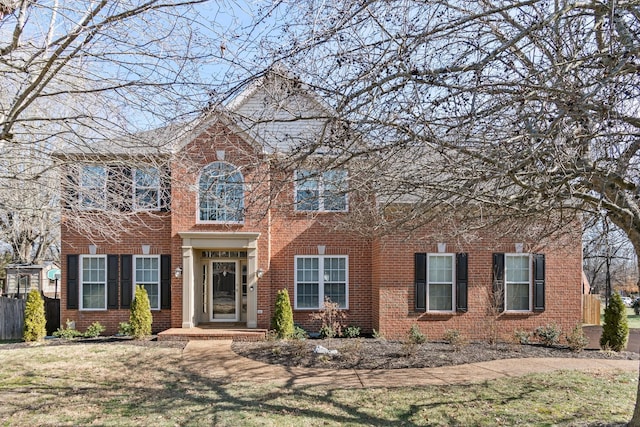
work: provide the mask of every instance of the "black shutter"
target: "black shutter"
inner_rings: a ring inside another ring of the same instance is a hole
[[[171,202],[171,174],[170,170],[168,166],[163,167],[159,168],[160,178],[160,211],[169,211]]]
[[[79,255],[67,255],[67,278],[66,282],[67,290],[67,309],[78,309],[79,297]]]
[[[493,253],[493,300],[492,302],[495,308],[500,312],[504,312],[505,284],[504,280],[505,262],[505,258],[504,253]]]
[[[161,299],[161,309],[171,309],[171,255],[161,255],[160,278],[160,283],[161,287],[160,291]]]
[[[533,266],[534,270],[533,279],[533,297],[534,311],[540,312],[545,310],[545,254],[533,254]]]
[[[456,256],[456,311],[461,312],[467,312],[468,308],[468,257],[467,253],[458,253]]]
[[[426,292],[427,286],[426,282],[427,266],[427,253],[416,253],[414,265],[415,271],[415,311],[426,311]]]
[[[107,309],[118,309],[118,255],[107,255]]]
[[[120,255],[121,266],[120,275],[120,284],[121,296],[120,307],[124,309],[129,309],[131,304],[132,298],[132,255]]]

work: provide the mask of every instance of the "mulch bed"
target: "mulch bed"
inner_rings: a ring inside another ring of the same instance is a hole
[[[315,339],[282,341],[244,342],[233,342],[232,349],[239,355],[266,363],[294,367],[307,367],[341,369],[389,369],[438,367],[512,358],[593,358],[627,360],[640,360],[640,354],[632,352],[616,352],[596,350],[584,350],[580,352],[574,352],[565,347],[547,347],[537,344],[490,344],[482,342],[474,342],[457,346],[440,342],[430,342],[422,344],[411,344],[407,342],[368,338]],[[337,354],[320,354],[313,352],[318,344],[329,350],[337,350]]]

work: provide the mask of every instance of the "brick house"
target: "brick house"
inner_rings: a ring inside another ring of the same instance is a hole
[[[372,201],[349,191],[349,170],[314,170],[313,165],[275,169],[292,145],[309,137],[321,138],[325,122],[319,118],[331,113],[321,100],[288,79],[269,73],[234,99],[224,110],[209,111],[197,124],[153,133],[152,146],[112,145],[107,148],[61,153],[58,158],[68,164],[63,186],[66,195],[61,224],[62,246],[62,320],[72,319],[81,331],[96,320],[107,326],[107,333],[116,333],[119,322],[127,321],[135,283],[145,286],[150,296],[154,333],[170,328],[190,328],[212,323],[241,325],[250,328],[268,328],[277,290],[288,288],[296,323],[317,331],[309,315],[320,307],[327,296],[347,311],[347,323],[394,338],[403,336],[415,324],[432,340],[440,337],[451,328],[474,340],[497,336],[507,340],[517,330],[530,330],[554,322],[567,331],[581,322],[582,251],[580,226],[545,241],[527,241],[518,235],[496,238],[491,230],[480,231],[473,241],[424,238],[434,230],[420,229],[409,238],[401,233],[370,238],[334,225]],[[83,224],[109,224],[115,211],[127,220],[90,233]]]

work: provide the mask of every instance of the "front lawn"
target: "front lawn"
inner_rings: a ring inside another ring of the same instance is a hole
[[[146,347],[122,344],[85,344],[54,346],[39,346],[3,350],[0,343],[0,425],[151,425],[155,426],[194,425],[238,426],[415,425],[443,426],[458,425],[490,426],[501,425],[609,425],[629,421],[633,410],[637,380],[637,372],[560,372],[484,382],[471,385],[359,389],[334,387],[307,387],[293,388],[264,383],[228,383],[208,377],[206,371],[185,363],[178,348]]]
[[[640,315],[635,315],[633,308],[627,308],[627,319],[629,328],[633,329],[637,329],[640,328]]]

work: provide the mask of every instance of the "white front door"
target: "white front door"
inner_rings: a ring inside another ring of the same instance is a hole
[[[238,296],[240,285],[239,286],[238,261],[214,261],[211,262],[210,303],[210,321],[238,321],[239,317],[239,300]]]

